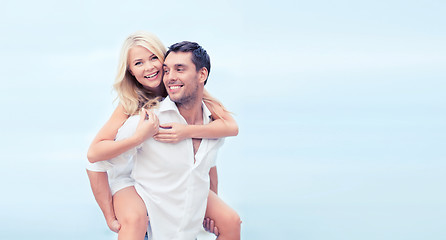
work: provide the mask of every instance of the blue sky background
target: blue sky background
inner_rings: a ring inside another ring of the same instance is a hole
[[[446,3],[441,1],[180,1],[12,1],[2,1],[0,12],[0,74],[1,78],[0,105],[3,112],[0,119],[2,167],[0,173],[2,196],[0,202],[0,239],[114,239],[115,235],[109,231],[91,193],[85,171],[86,151],[91,140],[114,109],[112,87],[121,45],[126,36],[138,29],[156,33],[167,46],[182,40],[197,41],[209,51],[212,61],[212,72],[206,88],[233,112],[240,126],[240,136],[227,139],[218,159],[221,197],[239,212],[243,220],[242,239],[294,239],[311,240],[334,239],[445,239],[446,195],[445,191],[446,77]]]

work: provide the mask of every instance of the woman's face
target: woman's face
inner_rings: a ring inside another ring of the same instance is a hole
[[[141,46],[134,46],[129,51],[128,60],[129,70],[132,75],[136,78],[136,80],[146,88],[157,93],[160,89],[160,85],[162,82],[163,72],[162,63],[160,59],[153,53],[147,49]]]

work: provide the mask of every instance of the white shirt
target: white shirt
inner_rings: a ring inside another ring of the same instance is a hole
[[[108,170],[112,191],[115,192],[124,187],[132,185],[134,180],[135,189],[144,201],[150,218],[149,239],[158,240],[170,240],[174,239],[189,240],[195,239],[201,228],[206,208],[209,189],[209,169],[214,166],[218,149],[223,144],[223,139],[203,139],[195,156],[195,163],[192,139],[187,139],[175,144],[160,143],[152,138],[147,140],[137,147],[111,160],[99,162],[89,167],[90,170],[97,171]],[[156,111],[161,124],[172,122],[188,124],[180,114],[174,102],[167,97]],[[140,118],[136,115],[129,118],[119,130],[116,140],[123,139],[133,135]],[[203,112],[203,124],[209,123],[211,115],[205,104],[202,104]],[[131,170],[131,178],[127,177]]]

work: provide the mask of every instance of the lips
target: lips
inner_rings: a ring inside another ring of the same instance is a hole
[[[149,79],[155,78],[159,73],[159,72],[159,71],[152,74],[144,76],[144,78]]]
[[[185,85],[178,83],[171,83],[173,84],[169,84],[167,87],[170,93],[175,93],[179,91],[180,91],[180,89]]]

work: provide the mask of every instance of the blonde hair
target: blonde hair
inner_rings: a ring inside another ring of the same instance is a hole
[[[224,120],[222,121],[226,121],[221,116],[224,111],[225,112],[232,113],[226,109],[220,101],[213,97],[209,94],[206,89],[203,89],[203,101],[206,105],[207,107],[210,111],[214,120],[218,118]]]
[[[164,96],[157,96],[152,92],[141,85],[129,71],[128,61],[128,57],[130,49],[136,46],[140,46],[145,48],[155,54],[162,63],[164,60],[166,49],[165,47],[155,35],[144,31],[139,31],[132,34],[125,40],[121,50],[118,67],[117,75],[113,86],[118,95],[117,98],[123,106],[126,111],[126,114],[131,115],[137,114],[142,107],[151,107],[156,106],[161,99],[168,94],[164,91]],[[164,88],[163,82],[160,87]]]

